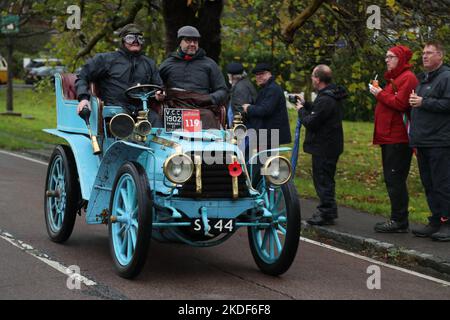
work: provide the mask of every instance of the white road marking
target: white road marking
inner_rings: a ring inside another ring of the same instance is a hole
[[[96,286],[97,283],[85,277],[80,274],[75,274],[69,269],[65,266],[58,262],[54,260],[49,259],[49,256],[38,251],[31,246],[32,245],[27,244],[20,240],[15,239],[10,233],[5,232],[0,229],[0,238],[8,242],[12,245],[27,253],[35,258],[39,260],[67,276],[71,276],[81,283],[85,284],[87,286]]]
[[[47,166],[48,164],[48,163],[31,158],[30,158],[26,156],[21,155],[9,152],[2,150],[0,150],[0,154],[4,154],[15,157],[30,161],[36,163],[41,164]]]
[[[444,286],[450,286],[450,282],[449,282],[436,278],[426,275],[413,271],[407,269],[392,265],[370,258],[332,246],[316,241],[306,238],[300,236],[300,240],[314,245],[318,246],[350,256],[374,264],[378,265],[398,271],[414,276],[427,280],[435,282],[440,284]]]
[[[427,280],[438,283],[445,286],[450,286],[450,282],[449,282],[436,278],[413,271],[403,268],[385,263],[357,254],[335,247],[326,244],[302,237],[299,237],[301,241],[315,245],[353,257],[370,263],[375,264],[398,271],[414,276]],[[56,262],[37,256],[35,257],[43,261],[56,269],[61,272],[66,273],[67,268]],[[24,156],[13,153],[0,150],[0,153],[16,157],[33,162],[47,166],[47,163]],[[23,250],[31,254],[30,252],[17,245],[10,241],[6,236],[4,237],[0,233],[0,238],[4,239]],[[82,278],[86,279],[88,283],[94,283],[88,285],[96,285],[96,283],[83,277]],[[59,266],[52,266],[56,263]],[[50,261],[47,263],[45,260]]]

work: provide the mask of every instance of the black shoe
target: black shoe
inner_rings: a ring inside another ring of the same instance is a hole
[[[311,225],[316,225],[320,226],[327,225],[333,225],[335,224],[334,220],[336,219],[332,218],[328,218],[316,213],[311,218],[307,220],[307,223]]]
[[[420,237],[429,237],[433,234],[439,231],[440,227],[440,225],[435,225],[429,224],[419,229],[413,229],[412,232],[415,236]]]
[[[409,231],[408,227],[408,223],[400,223],[393,220],[389,220],[391,221],[381,222],[383,223],[378,223],[374,226],[374,230],[377,232],[384,233],[408,233]]]
[[[431,237],[433,240],[438,241],[450,241],[450,224],[448,223],[443,223],[445,224],[441,224],[441,225],[438,232],[432,234]]]

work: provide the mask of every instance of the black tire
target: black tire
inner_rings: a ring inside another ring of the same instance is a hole
[[[59,145],[55,147],[50,159],[47,171],[44,200],[44,205],[45,219],[47,232],[51,240],[58,243],[62,243],[68,240],[72,233],[74,226],[79,205],[81,199],[81,195],[76,165],[73,154],[69,146]],[[46,191],[58,189],[60,193],[59,197],[48,196]],[[57,170],[64,170],[63,174],[57,180],[55,176],[58,172]]]
[[[286,217],[287,221],[286,234],[284,237],[283,249],[275,261],[268,262],[262,254],[258,247],[256,232],[263,230],[255,227],[248,227],[248,235],[251,251],[254,259],[257,265],[263,273],[274,276],[280,275],[284,273],[288,270],[295,259],[300,239],[301,217],[300,208],[300,204],[297,191],[292,181],[289,182],[281,186],[281,190],[284,197],[286,208]],[[260,183],[258,188],[260,188],[262,183]],[[263,232],[269,232],[268,230]]]
[[[109,235],[110,249],[117,273],[122,277],[127,279],[131,279],[137,276],[141,271],[145,264],[152,232],[153,204],[151,193],[146,173],[140,164],[131,162],[127,162],[121,166],[116,176],[111,194],[110,207],[110,211],[111,215],[117,215],[114,208],[116,192],[120,192],[118,189],[122,177],[126,175],[130,176],[135,185],[136,191],[135,190],[137,205],[137,219],[138,223],[137,232],[134,251],[131,260],[127,263],[121,263],[120,259],[117,255],[115,245],[118,245],[117,238],[113,238],[114,227],[113,224],[119,226],[116,228],[120,228],[124,225],[118,222],[114,223],[109,218]]]

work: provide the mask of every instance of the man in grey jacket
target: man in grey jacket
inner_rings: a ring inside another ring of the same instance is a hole
[[[226,102],[228,91],[224,78],[218,66],[215,61],[208,57],[203,49],[199,47],[199,40],[201,36],[197,29],[191,26],[184,26],[178,30],[177,37],[180,42],[178,49],[174,52],[170,54],[168,58],[161,63],[160,68],[160,75],[167,89],[174,88],[182,89],[206,95],[209,101],[203,103],[214,105],[222,105]]]
[[[425,190],[428,204],[432,214],[429,218],[429,224],[423,228],[411,231],[418,237],[430,237],[434,240],[441,241],[450,241],[450,107],[450,68],[442,64],[445,54],[443,44],[436,42],[429,42],[424,47],[422,60],[425,72],[419,75],[419,84],[410,96],[409,102],[412,107],[410,135],[410,146],[417,148],[417,157],[421,179]]]
[[[143,34],[140,28],[134,24],[129,24],[122,28],[119,35],[122,40],[120,49],[114,52],[96,54],[92,59],[89,59],[82,69],[75,84],[79,102],[77,110],[78,114],[85,107],[90,109],[90,105],[89,101],[90,97],[89,84],[93,82],[97,85],[100,92],[100,98],[108,105],[118,105],[124,107],[131,115],[136,116],[137,110],[141,107],[140,103],[129,99],[125,94],[125,90],[138,84],[148,84],[163,85],[158,70],[154,61],[144,55],[142,51],[144,42]],[[149,120],[154,127],[161,127],[162,123],[157,113],[150,109],[148,114]],[[156,95],[156,100],[163,100],[162,91]]]
[[[228,120],[230,128],[233,120],[233,116],[238,112],[243,113],[242,105],[247,103],[252,105],[256,100],[257,92],[255,88],[248,78],[246,73],[242,64],[237,62],[232,62],[227,65],[227,71],[229,82],[231,85],[230,97],[228,113]]]

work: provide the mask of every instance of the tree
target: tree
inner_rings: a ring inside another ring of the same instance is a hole
[[[450,22],[447,14],[450,10],[450,3],[445,0],[434,0],[423,2],[404,0],[343,1],[339,0],[320,1],[316,0],[274,0],[269,3],[262,0],[230,0],[225,7],[222,23],[225,27],[223,31],[223,50],[222,57],[224,61],[239,60],[247,67],[261,59],[274,61],[277,79],[287,91],[310,91],[309,76],[315,64],[323,63],[330,64],[334,72],[335,81],[346,86],[350,94],[345,105],[345,119],[370,120],[373,114],[374,99],[367,91],[367,83],[378,73],[381,79],[385,70],[384,55],[387,49],[396,44],[408,45],[414,52],[413,61],[417,66],[414,71],[420,72],[420,54],[423,43],[427,40],[433,38],[440,40],[450,49]],[[367,8],[371,5],[377,5],[381,11],[381,30],[372,30],[367,28]]]
[[[13,112],[13,82],[15,66],[13,58],[15,49],[19,49],[27,52],[31,52],[36,48],[36,44],[39,43],[39,40],[45,41],[48,35],[51,30],[49,26],[49,21],[40,17],[39,12],[36,11],[32,0],[23,0],[19,1],[0,1],[0,16],[13,15],[19,16],[19,21],[18,25],[19,31],[11,35],[0,34],[0,49],[5,50],[7,53],[8,72],[7,89],[7,99],[6,108],[7,114],[18,115]],[[34,42],[25,41],[30,38],[34,38]],[[22,44],[24,43],[28,43],[24,46]]]

